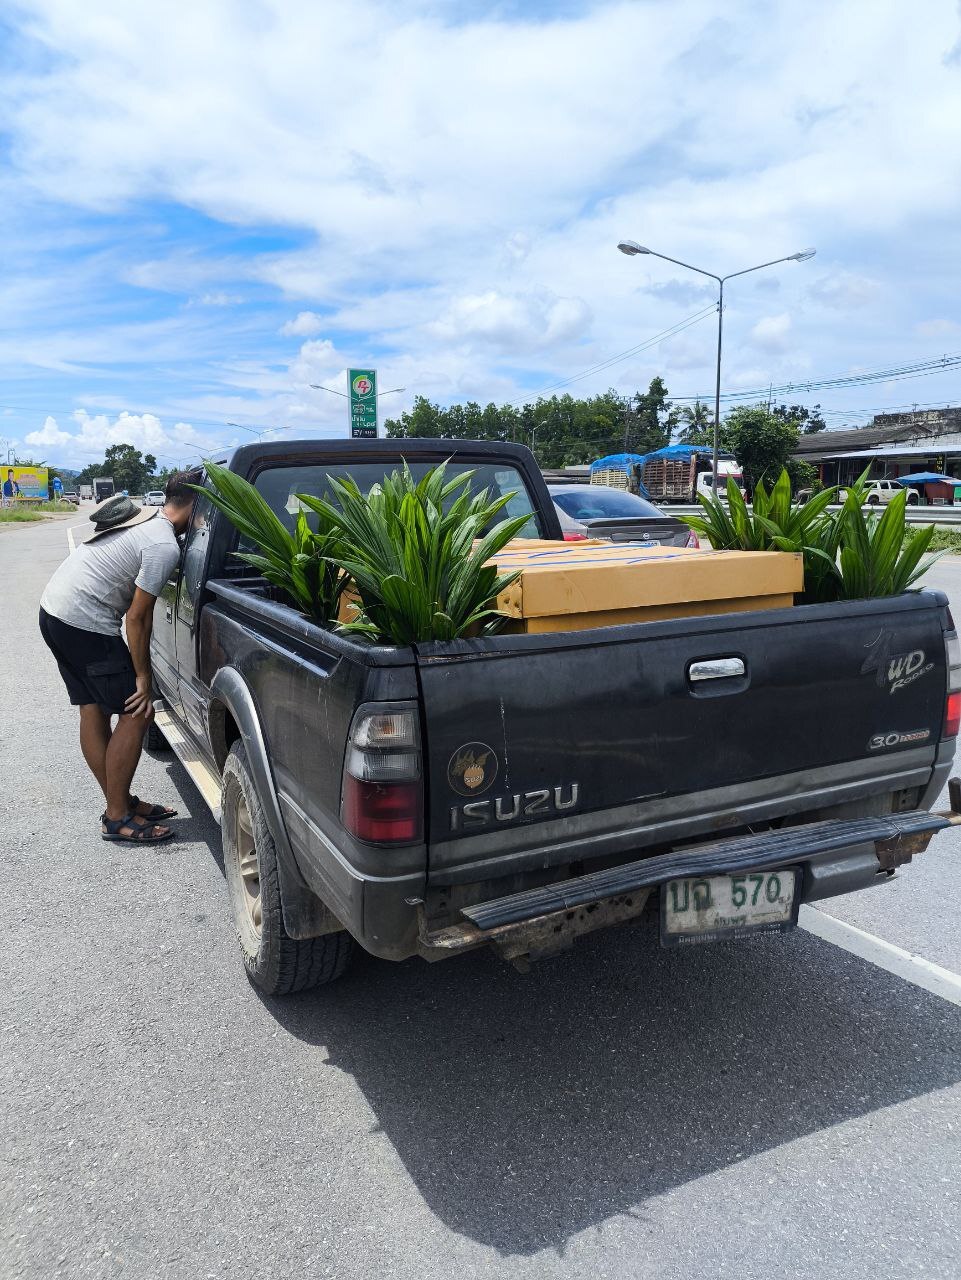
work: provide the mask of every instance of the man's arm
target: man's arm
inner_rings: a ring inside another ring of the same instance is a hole
[[[150,656],[150,642],[156,597],[136,586],[133,600],[125,617],[127,641],[136,675],[136,692],[125,702],[125,713],[133,715],[143,714],[147,721],[153,718],[152,679]]]

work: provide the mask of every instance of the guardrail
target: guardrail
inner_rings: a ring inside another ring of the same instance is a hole
[[[961,528],[961,507],[911,506],[906,508],[906,523],[922,525],[933,524]],[[700,505],[658,503],[663,511],[677,515],[694,515],[703,514]],[[866,506],[864,510],[880,512],[884,510],[883,506]],[[828,510],[840,510],[840,504],[832,504]]]

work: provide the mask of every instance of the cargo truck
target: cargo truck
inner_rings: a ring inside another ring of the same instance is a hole
[[[98,477],[93,480],[93,495],[94,501],[98,503],[103,501],[114,494],[115,488],[113,477]]]
[[[710,495],[714,490],[713,460],[711,449],[700,446],[670,445],[647,454],[624,454],[610,455],[591,464],[590,483],[626,489],[656,503],[694,503],[699,496]],[[718,486],[721,492],[725,491],[728,478],[733,477],[741,492],[745,493],[741,468],[731,454],[721,453],[718,460]]]
[[[279,995],[330,981],[343,973],[356,947],[392,961],[444,959],[484,946],[520,967],[568,947],[580,935],[652,916],[664,945],[681,946],[792,929],[801,905],[877,884],[913,860],[954,816],[930,812],[950,772],[961,715],[961,645],[944,595],[938,592],[662,620],[543,634],[511,634],[406,646],[376,644],[309,620],[235,555],[240,536],[229,522],[200,496],[176,570],[156,603],[151,649],[158,712],[147,745],[172,747],[221,826],[227,888],[246,972],[263,990]],[[300,493],[325,494],[329,477],[352,475],[365,491],[406,461],[416,476],[447,459],[450,471],[472,471],[474,487],[512,494],[511,513],[529,512],[532,537],[561,540],[557,512],[528,449],[489,441],[306,441],[246,445],[220,461],[251,481],[282,522],[292,529]]]
[[[710,455],[691,454],[690,459],[650,456],[642,469],[642,480],[653,502],[666,502],[693,503],[702,495],[709,496],[714,490],[714,475]],[[718,459],[718,489],[723,494],[726,490],[728,478],[732,477],[744,495],[742,470],[737,461]]]

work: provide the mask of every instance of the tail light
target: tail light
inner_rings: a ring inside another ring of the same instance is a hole
[[[961,642],[956,632],[950,631],[945,634],[947,673],[947,693],[942,737],[957,737],[961,723]]]
[[[363,842],[378,844],[410,844],[421,840],[423,828],[423,783],[419,725],[416,706],[411,704],[367,704],[358,709],[351,724],[345,761],[342,791],[341,818],[345,828]]]
[[[695,532],[691,530],[688,535],[685,545],[686,548],[696,549],[700,549],[700,542]]]
[[[562,538],[566,541],[576,541],[587,540],[587,535],[583,533],[570,531],[565,531]]]

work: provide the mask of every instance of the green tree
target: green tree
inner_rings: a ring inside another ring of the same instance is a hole
[[[581,400],[568,394],[541,397],[518,408],[509,404],[498,406],[491,401],[483,408],[476,402],[443,407],[419,395],[411,409],[384,424],[389,438],[412,438],[476,439],[523,443],[532,449],[540,466],[554,468],[586,463],[605,455],[626,448],[644,453],[668,442],[670,409],[667,390],[660,378],[653,379],[647,391],[625,398],[613,389]]]
[[[157,458],[150,454],[144,455],[130,444],[121,443],[108,447],[103,461],[88,465],[76,477],[76,484],[91,484],[96,477],[111,476],[117,490],[126,490],[131,493],[141,493],[150,487],[157,469]]]
[[[385,424],[386,435],[390,438],[436,438],[442,435],[441,410],[439,405],[435,405],[424,396],[416,396],[411,411],[404,411],[398,419],[386,419]]]
[[[683,425],[679,437],[681,443],[696,445],[713,445],[713,432],[714,414],[710,407],[697,399],[693,406],[683,406],[677,412],[677,421]]]
[[[798,443],[799,433],[797,426],[768,411],[765,404],[751,406],[739,406],[728,414],[724,423],[732,451],[742,468],[747,488],[752,491],[760,479],[772,485],[786,465]]]
[[[660,448],[669,443],[670,433],[669,418],[671,407],[666,386],[660,376],[654,376],[646,393],[637,392],[632,399],[634,419],[628,434],[628,451],[644,453]]]
[[[784,422],[791,423],[807,434],[812,434],[824,430],[827,424],[821,415],[821,408],[819,403],[811,409],[799,404],[789,405],[782,404],[771,409],[773,416]]]
[[[105,465],[110,469],[105,473],[113,476],[115,488],[133,493],[142,492],[147,486],[147,481],[151,473],[148,469],[141,451],[128,444],[116,444],[107,448],[105,456]],[[155,467],[157,459],[151,459]]]

